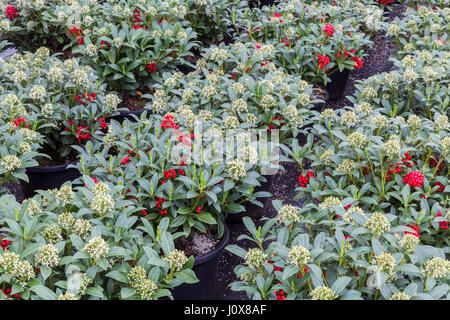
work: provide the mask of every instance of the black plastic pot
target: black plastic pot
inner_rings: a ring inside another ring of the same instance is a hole
[[[224,233],[220,242],[213,251],[200,257],[195,258],[193,270],[200,281],[194,284],[187,284],[185,283],[174,288],[172,294],[175,300],[209,300],[220,299],[220,293],[217,292],[217,281],[216,277],[217,275],[219,258],[222,252],[228,244],[230,240],[230,235],[228,227],[224,224]]]
[[[53,166],[43,167],[45,166],[30,167],[26,169],[26,173],[29,179],[29,184],[22,180],[21,182],[23,194],[25,199],[31,197],[36,194],[36,190],[45,190],[49,189],[60,188],[64,182],[68,181],[72,181],[81,176],[80,172],[75,168],[67,168],[68,164]]]
[[[329,94],[329,98],[332,99],[337,99],[342,97],[345,91],[348,81],[350,73],[350,69],[345,69],[341,72],[337,70],[328,77],[332,80],[325,86],[325,88]]]
[[[270,197],[264,198],[257,198],[257,200],[263,203],[263,208],[249,202],[243,204],[245,208],[245,212],[233,213],[228,214],[225,221],[227,223],[241,223],[243,217],[248,216],[253,216],[262,217],[265,213],[270,203]],[[261,186],[255,187],[254,192],[258,192],[263,191],[269,192],[272,186],[273,180],[274,175],[265,175],[266,182],[261,183]]]
[[[108,122],[111,120],[115,120],[121,123],[126,119],[128,119],[131,121],[136,121],[136,119],[132,116],[134,115],[140,118],[141,114],[145,111],[147,111],[147,115],[148,115],[152,112],[149,110],[130,110],[128,111],[118,111],[119,113],[119,115],[111,116],[112,117],[107,117],[106,120]]]
[[[279,1],[271,0],[252,0],[254,1],[250,1],[249,4],[250,8],[254,8],[257,7],[261,8],[264,6],[271,6],[279,3]]]

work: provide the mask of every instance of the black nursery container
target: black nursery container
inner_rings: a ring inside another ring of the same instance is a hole
[[[36,194],[36,190],[45,190],[49,189],[60,188],[64,182],[68,181],[72,181],[81,176],[80,172],[75,168],[67,168],[68,164],[63,164],[65,165],[51,166],[46,167],[42,166],[30,167],[26,169],[26,173],[29,179],[29,184],[22,180],[21,182],[23,194],[25,199],[31,197]]]
[[[227,223],[241,223],[243,217],[248,216],[263,216],[267,209],[270,203],[270,196],[262,199],[257,197],[257,200],[263,203],[263,208],[249,202],[243,204],[245,208],[245,212],[233,213],[228,214],[225,221]],[[265,175],[266,181],[260,184],[262,185],[254,188],[254,193],[262,191],[270,192],[271,187],[273,182],[274,175]]]
[[[350,69],[344,69],[342,72],[338,71],[336,71],[329,76],[331,80],[325,87],[329,94],[329,98],[332,99],[337,99],[342,97],[345,91],[348,81],[350,73]]]
[[[115,120],[121,123],[126,119],[130,120],[131,121],[136,121],[136,119],[132,116],[134,115],[139,118],[144,111],[147,111],[147,115],[149,115],[151,111],[149,110],[131,110],[127,111],[118,111],[119,113],[119,115],[111,116],[112,117],[107,117],[107,122],[109,122],[111,120]]]
[[[226,223],[224,226],[224,233],[220,242],[213,251],[205,255],[195,258],[193,270],[198,278],[199,282],[192,284],[187,284],[185,283],[178,286],[173,289],[172,294],[175,300],[209,300],[220,299],[220,293],[217,292],[217,275],[219,258],[222,252],[229,243],[230,241],[230,234]]]
[[[276,0],[252,0],[254,1],[250,1],[249,4],[250,8],[254,8],[257,7],[261,8],[264,6],[271,6],[280,2]]]

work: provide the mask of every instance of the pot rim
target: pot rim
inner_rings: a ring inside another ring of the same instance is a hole
[[[219,244],[210,252],[204,255],[194,258],[194,266],[202,264],[210,261],[217,257],[224,249],[228,244],[230,241],[230,234],[228,226],[224,223],[224,233],[222,238]]]
[[[51,173],[64,171],[66,170],[68,165],[77,163],[79,162],[78,160],[66,164],[54,166],[37,166],[25,168],[27,172],[38,173]],[[68,168],[70,169],[68,170],[73,169],[78,170],[75,168]]]

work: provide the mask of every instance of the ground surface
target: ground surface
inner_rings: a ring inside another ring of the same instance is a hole
[[[336,109],[344,107],[350,103],[345,97],[353,94],[355,89],[354,85],[355,81],[365,79],[375,74],[390,71],[393,65],[389,60],[389,57],[392,53],[395,47],[393,41],[384,33],[380,33],[375,37],[373,49],[369,50],[369,55],[364,59],[365,63],[361,69],[351,71],[350,76],[343,98],[328,101],[324,108],[331,108]],[[228,288],[228,284],[237,280],[234,273],[234,267],[240,263],[242,263],[242,259],[225,250],[219,258],[216,295],[212,298],[223,300],[244,300],[248,298],[244,292],[233,292]],[[277,199],[286,204],[292,204],[297,206],[301,206],[301,200],[294,200],[295,190],[299,185],[298,178],[300,171],[299,167],[294,163],[282,163],[285,170],[279,172],[275,175],[270,192],[274,195],[271,200]],[[230,244],[237,244],[244,248],[250,248],[255,247],[253,243],[246,240],[237,242],[237,238],[242,234],[248,234],[245,227],[242,223],[229,223],[230,237]],[[8,186],[18,201],[22,202],[23,198],[21,189],[19,185],[9,184]],[[401,16],[403,11],[402,6],[395,6],[395,11],[388,14],[391,21],[395,16]],[[276,213],[272,205],[270,205],[265,215],[267,217],[274,217]],[[262,217],[251,217],[257,226],[264,224],[258,220]]]

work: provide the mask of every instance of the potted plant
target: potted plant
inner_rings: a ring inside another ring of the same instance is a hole
[[[0,194],[8,193],[5,184],[10,183],[16,183],[21,180],[28,181],[28,178],[26,174],[26,168],[35,166],[39,163],[34,159],[40,154],[37,151],[43,139],[43,137],[39,135],[30,139],[23,136],[20,130],[9,124],[2,123],[4,120],[0,120],[1,125],[0,126]]]
[[[40,134],[46,137],[42,144],[41,156],[37,159],[40,166],[35,168],[27,168],[30,182],[24,184],[24,194],[29,197],[36,189],[58,187],[65,181],[79,175],[75,169],[67,170],[67,164],[76,160],[76,152],[72,149],[72,145],[81,145],[90,140],[98,138],[102,130],[108,128],[104,118],[112,114],[120,101],[116,93],[105,93],[105,85],[101,84],[91,68],[80,65],[78,59],[71,59],[63,61],[57,59],[55,55],[50,56],[49,49],[42,47],[34,53],[15,54],[6,61],[0,61],[3,90],[0,105],[4,114],[4,121],[9,121],[13,127],[20,127],[21,134],[27,139],[32,139]],[[50,174],[51,178],[44,178]]]
[[[157,223],[165,217],[170,217],[168,231],[178,234],[175,240],[177,248],[195,254],[195,270],[205,294],[210,293],[213,287],[207,288],[203,286],[217,269],[218,256],[228,240],[228,230],[224,223],[226,215],[245,210],[243,203],[250,201],[260,204],[255,198],[260,195],[254,193],[254,188],[259,185],[262,179],[259,173],[255,171],[255,165],[241,160],[233,160],[223,163],[208,160],[208,150],[192,154],[194,142],[194,131],[185,128],[170,115],[157,119],[154,115],[149,119],[142,118],[138,123],[125,120],[122,126],[115,121],[111,122],[110,131],[103,139],[104,146],[88,144],[84,149],[76,147],[81,153],[80,162],[77,166],[81,172],[100,181],[107,180],[115,184],[124,186],[124,194],[144,208],[139,214],[152,223]],[[212,261],[210,271],[199,273],[203,265]],[[238,149],[250,152],[250,147],[246,146]],[[198,156],[203,157],[203,163],[198,161]],[[201,146],[207,146],[212,143],[205,142]]]
[[[192,257],[188,258],[180,251],[175,250],[171,234],[167,231],[168,219],[163,219],[158,226],[139,222],[140,218],[135,214],[142,209],[123,197],[123,186],[116,186],[103,182],[96,183],[89,177],[83,177],[86,186],[73,189],[69,181],[59,189],[44,191],[20,204],[12,200],[10,196],[5,196],[1,199],[0,218],[2,230],[7,233],[8,245],[0,254],[0,264],[2,288],[0,299],[47,300],[111,299],[134,300],[153,300],[163,297],[173,298],[169,290],[185,282],[192,283],[197,281],[192,269],[194,261]]]

